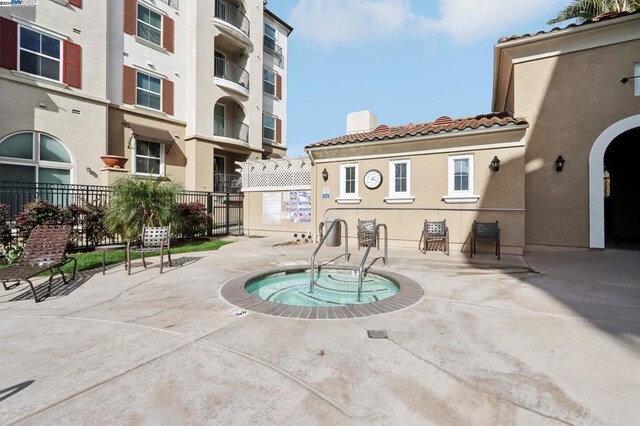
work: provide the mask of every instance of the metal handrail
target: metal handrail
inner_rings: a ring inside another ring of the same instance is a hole
[[[216,0],[215,7],[214,16],[236,27],[249,36],[250,32],[250,25],[249,20],[244,13],[242,13],[238,7],[223,0]]]
[[[388,265],[388,229],[386,224],[378,224],[374,229],[368,246],[366,250],[363,258],[359,267],[358,274],[358,290],[357,299],[359,303],[361,300],[362,288],[364,276],[364,267],[370,251],[373,245],[378,237],[378,231],[380,227],[384,227],[385,231],[384,250],[384,254],[383,258],[385,267]]]
[[[249,90],[249,73],[242,67],[230,61],[220,58],[215,58],[214,63],[214,77],[225,79],[240,85]]]
[[[315,277],[315,260],[316,256],[320,249],[323,245],[330,234],[336,223],[343,223],[345,227],[345,254],[344,254],[346,262],[348,263],[350,255],[348,249],[348,225],[346,221],[341,219],[338,219],[333,221],[327,230],[326,234],[322,238],[316,249],[314,251],[311,257],[310,266],[311,264],[310,277],[310,285],[309,292],[313,294],[313,289],[315,282],[314,275]]]

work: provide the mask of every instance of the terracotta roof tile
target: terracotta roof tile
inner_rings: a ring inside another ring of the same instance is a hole
[[[633,12],[610,12],[601,14],[594,18],[578,24],[576,22],[563,27],[555,27],[549,30],[542,30],[532,34],[528,34],[506,36],[502,37],[498,40],[498,44],[521,39],[527,38],[559,31],[571,28],[580,27],[587,25],[619,18],[630,15],[640,14],[640,10]]]
[[[481,128],[501,127],[511,125],[525,125],[529,123],[523,118],[514,118],[511,114],[504,112],[499,113],[493,113],[472,117],[444,120],[442,116],[437,121],[418,124],[410,123],[406,125],[394,127],[388,127],[388,131],[380,132],[375,130],[368,132],[350,134],[307,145],[305,149],[321,147],[395,139],[407,137],[422,136]],[[383,126],[378,126],[378,129]]]

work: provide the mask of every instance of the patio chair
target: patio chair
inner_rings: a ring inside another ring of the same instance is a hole
[[[374,230],[376,226],[376,220],[362,220],[358,219],[357,231],[358,247],[358,251],[362,247],[368,247],[369,244],[373,236]],[[373,245],[374,246],[379,249],[379,238],[377,234]]]
[[[449,255],[449,231],[446,225],[446,220],[440,221],[431,221],[425,220],[424,222],[422,234],[419,243],[419,249],[425,253],[427,252],[431,243],[437,243],[443,252]]]
[[[492,222],[480,222],[474,221],[472,226],[471,243],[471,258],[476,252],[476,247],[477,243],[486,243],[495,245],[495,254],[499,260],[501,256],[500,237],[500,230],[498,221]]]
[[[156,252],[160,251],[160,275],[163,271],[164,257],[164,249],[166,248],[170,267],[172,264],[170,250],[170,230],[171,226],[161,227],[149,227],[143,226],[142,232],[136,240],[139,244],[133,246],[131,241],[127,242],[126,258],[127,264],[127,272],[129,276],[131,273],[131,253],[140,253],[141,255],[144,268],[147,268],[145,257],[145,253]]]
[[[32,230],[24,247],[24,251],[16,266],[10,266],[0,270],[0,280],[6,290],[10,290],[19,285],[21,281],[26,281],[29,285],[36,303],[40,302],[31,279],[35,276],[48,271],[50,272],[47,297],[51,294],[52,280],[55,273],[60,273],[65,284],[67,284],[67,280],[61,268],[68,263],[73,262],[73,272],[71,280],[75,279],[77,261],[74,257],[66,257],[66,247],[71,235],[71,227],[67,225],[40,225]],[[14,282],[12,286],[7,286],[6,282]]]

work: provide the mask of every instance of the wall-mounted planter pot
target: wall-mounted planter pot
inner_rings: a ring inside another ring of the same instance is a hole
[[[100,157],[104,163],[107,168],[110,168],[123,169],[125,165],[128,160],[128,158],[122,156],[110,155],[105,155]]]

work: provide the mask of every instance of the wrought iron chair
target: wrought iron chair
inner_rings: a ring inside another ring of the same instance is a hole
[[[127,265],[127,272],[130,276],[131,270],[131,253],[140,253],[142,258],[143,266],[147,268],[145,257],[145,253],[156,252],[160,251],[160,275],[163,271],[164,257],[164,249],[166,248],[170,267],[172,264],[170,250],[170,230],[171,226],[161,227],[148,227],[144,226],[142,232],[138,238],[139,245],[132,245],[131,241],[127,242],[127,253],[126,257]]]
[[[50,272],[47,297],[51,294],[52,280],[55,273],[60,273],[65,284],[67,280],[61,268],[68,263],[73,262],[73,272],[71,280],[75,279],[77,263],[75,258],[66,256],[66,247],[71,235],[71,227],[67,225],[40,225],[32,230],[24,247],[24,251],[17,265],[8,267],[0,270],[0,280],[6,290],[10,290],[19,285],[21,281],[25,281],[29,284],[36,304],[42,300],[38,298],[34,287],[31,278],[46,271]],[[6,282],[14,282],[12,286],[7,286]]]
[[[437,243],[441,250],[449,256],[449,231],[446,225],[446,220],[440,221],[431,221],[425,220],[424,222],[422,234],[419,243],[419,249],[425,253],[427,252],[430,246],[430,243]]]
[[[500,237],[500,230],[498,221],[492,222],[480,222],[474,221],[472,226],[471,243],[471,248],[470,253],[472,258],[476,251],[477,242],[481,243],[494,244],[495,246],[495,254],[499,260],[501,256]]]
[[[373,236],[374,230],[376,226],[376,220],[362,220],[358,219],[357,231],[358,247],[358,251],[362,247],[368,247],[369,244]],[[379,250],[379,239],[376,235],[373,245]]]

